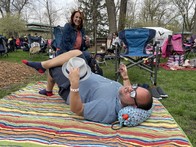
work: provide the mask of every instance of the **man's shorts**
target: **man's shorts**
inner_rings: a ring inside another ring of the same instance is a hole
[[[65,76],[62,71],[62,66],[58,66],[58,67],[51,68],[49,69],[49,73],[53,79],[56,84],[58,85],[59,89],[58,93],[65,101],[66,102],[67,102],[67,98],[69,94],[70,90],[70,82],[68,78],[66,77]],[[84,55],[82,54],[77,57],[79,57],[85,59]]]

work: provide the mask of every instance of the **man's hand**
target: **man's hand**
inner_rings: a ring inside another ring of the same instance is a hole
[[[70,85],[71,83],[70,88],[70,110],[80,116],[83,116],[83,111],[84,107],[80,97],[79,90],[79,82],[80,78],[79,73],[79,68],[73,68],[71,69],[70,70],[69,75]],[[75,91],[73,90],[74,88],[75,90]]]
[[[127,69],[125,64],[120,64],[119,69],[119,73],[120,71],[121,76],[123,79],[128,78],[128,76]]]
[[[70,68],[69,77],[70,83],[72,88],[78,88],[79,84],[80,75],[79,74],[79,68],[72,68],[71,70]]]
[[[126,86],[130,86],[131,84],[129,79],[126,65],[122,64],[120,64],[119,71],[123,80],[123,85]]]

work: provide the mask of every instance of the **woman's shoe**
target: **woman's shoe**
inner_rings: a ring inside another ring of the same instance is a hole
[[[43,89],[39,91],[39,94],[46,95],[46,96],[50,96],[55,95],[51,92],[53,91],[48,91],[45,89]]]

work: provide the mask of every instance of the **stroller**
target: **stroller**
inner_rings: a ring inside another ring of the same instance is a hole
[[[15,45],[16,39],[15,41],[14,37],[10,37],[8,40],[7,45],[8,43],[8,52],[11,52],[16,51],[16,43]]]
[[[168,58],[167,65],[167,66],[171,68],[179,66],[182,66],[184,62],[185,58],[185,55],[186,51],[183,46],[182,35],[180,34],[176,34],[169,36],[167,40],[164,43],[162,47],[162,57],[164,58]]]
[[[32,54],[40,53],[41,47],[40,48],[41,41],[41,37],[35,36],[29,36],[29,38],[28,39],[30,44],[29,55],[34,55]]]
[[[8,56],[8,52],[5,39],[1,34],[0,36],[0,55],[3,56],[5,55]]]

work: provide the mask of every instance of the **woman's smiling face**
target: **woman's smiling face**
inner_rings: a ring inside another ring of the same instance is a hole
[[[80,13],[78,12],[76,12],[73,18],[73,24],[74,22],[75,26],[79,26],[81,23],[82,18]]]

